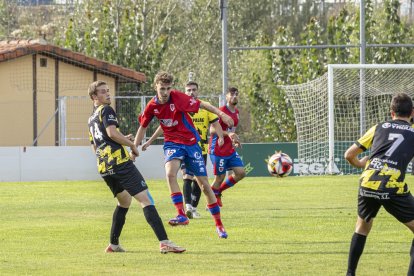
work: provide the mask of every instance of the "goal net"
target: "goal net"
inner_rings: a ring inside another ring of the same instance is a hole
[[[361,169],[356,169],[349,165],[343,157],[345,150],[372,126],[380,122],[390,119],[390,102],[393,95],[397,93],[404,92],[414,97],[414,65],[408,64],[372,64],[366,65],[350,64],[328,65],[328,73],[310,82],[298,85],[282,86],[294,110],[297,129],[299,173],[303,175],[314,174],[352,174],[359,173]]]

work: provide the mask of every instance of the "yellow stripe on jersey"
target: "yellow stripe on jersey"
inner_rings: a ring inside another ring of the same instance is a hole
[[[376,125],[372,127],[356,142],[358,143],[361,148],[362,145],[362,149],[365,150],[369,149],[372,145],[373,140],[375,132],[377,125]]]
[[[361,186],[364,187],[369,188],[377,191],[381,183],[381,181],[369,181],[369,180],[376,171],[374,170],[365,170],[361,175],[360,180],[361,178]]]
[[[404,194],[405,182],[399,182],[398,179],[401,175],[401,171],[393,168],[391,168],[386,165],[379,171],[373,169],[369,169],[363,172],[361,176],[361,187],[370,188],[368,189],[377,190],[383,181],[386,180],[385,188],[397,188],[396,194]],[[371,180],[374,176],[376,180],[374,181]]]

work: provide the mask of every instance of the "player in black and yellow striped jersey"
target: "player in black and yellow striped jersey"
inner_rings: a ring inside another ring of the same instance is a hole
[[[219,137],[222,137],[221,144],[223,143],[223,132],[219,123],[219,119],[217,115],[204,109],[198,109],[200,110],[196,113],[189,114],[192,119],[194,125],[199,134],[200,138],[199,144],[202,150],[202,153],[205,164],[207,164],[208,144],[208,139],[209,127],[211,124]],[[197,208],[201,195],[201,190],[192,173],[185,168],[185,164],[181,163],[181,168],[183,176],[183,194],[186,207],[186,214],[190,219],[195,218],[201,218],[201,216],[197,210]],[[185,94],[198,100],[199,87],[198,83],[194,81],[189,81],[185,86]],[[142,150],[146,150],[154,140],[162,134],[162,130],[160,126],[157,129],[147,142],[142,145]]]
[[[414,116],[412,99],[406,93],[398,93],[391,100],[391,114],[392,120],[380,123],[371,128],[354,144],[346,151],[345,158],[351,165],[365,169],[361,175],[358,199],[358,215],[355,232],[351,241],[348,263],[347,275],[354,275],[368,235],[373,225],[373,220],[382,206],[389,213],[406,226],[414,233],[414,200],[405,181],[405,174],[409,163],[414,156],[414,130],[409,120]],[[408,275],[414,275],[414,239],[413,239],[410,252],[411,259],[409,267]],[[358,155],[368,149],[372,149],[370,155],[359,159]]]
[[[108,86],[104,81],[97,81],[90,84],[88,91],[90,97],[94,103],[94,110],[88,121],[89,133],[92,147],[97,156],[98,170],[115,197],[119,200],[114,212],[110,236],[110,243],[104,252],[126,252],[119,244],[119,239],[124,225],[126,216],[133,197],[139,202],[143,209],[144,215],[160,242],[160,249],[161,253],[173,252],[174,253],[180,253],[185,251],[185,249],[176,245],[168,239],[165,229],[153,202],[146,183],[141,174],[132,162],[139,153],[133,142],[132,135],[124,136],[119,130],[117,115],[110,105],[111,103],[111,97]],[[130,147],[132,153],[130,154],[126,148],[126,146]]]

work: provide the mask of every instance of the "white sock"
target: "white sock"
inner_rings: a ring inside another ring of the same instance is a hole
[[[114,250],[118,248],[120,246],[118,245],[110,244],[110,247]]]

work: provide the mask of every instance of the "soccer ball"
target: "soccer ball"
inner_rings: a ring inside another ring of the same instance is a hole
[[[272,155],[269,159],[267,163],[267,167],[269,172],[272,176],[282,177],[286,177],[287,176],[291,173],[293,168],[293,164],[292,160],[287,154],[280,152],[276,152],[276,153]]]

